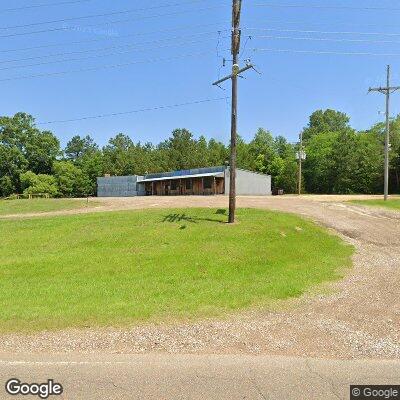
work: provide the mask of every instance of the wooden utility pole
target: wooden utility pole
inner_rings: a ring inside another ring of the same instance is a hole
[[[394,87],[390,87],[390,65],[387,66],[387,83],[386,87],[370,88],[368,92],[378,92],[386,95],[386,124],[385,147],[384,175],[384,200],[386,201],[388,200],[389,186],[389,163],[390,159],[389,155],[390,149],[390,95],[396,91],[400,90],[400,86]]]
[[[241,4],[241,0],[233,0],[232,9],[232,41],[231,50],[233,58],[232,61],[233,65],[232,70],[232,92],[231,127],[231,138],[230,171],[230,182],[229,205],[229,216],[228,223],[235,223],[236,199],[236,170],[237,148],[237,98],[238,96],[237,73],[239,69],[238,64],[238,56],[240,49],[240,43],[241,35],[240,26]]]
[[[232,74],[213,83],[213,85],[218,86],[223,82],[230,79],[232,82],[232,94],[231,99],[232,103],[231,116],[231,135],[230,148],[231,152],[230,157],[230,179],[229,202],[229,216],[228,223],[235,223],[236,197],[236,167],[237,151],[236,147],[237,143],[237,111],[238,89],[238,78],[240,74],[250,69],[255,69],[253,65],[248,62],[246,66],[242,68],[239,68],[238,61],[240,49],[241,31],[240,27],[241,5],[241,0],[233,0],[232,7],[232,43],[231,47],[232,59]]]
[[[298,169],[298,194],[301,195],[302,189],[302,170],[303,152],[303,132],[301,132],[299,136],[300,136],[300,143],[298,155],[298,164],[299,162]]]

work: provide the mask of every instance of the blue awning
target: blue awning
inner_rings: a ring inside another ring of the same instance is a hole
[[[167,181],[171,180],[184,179],[198,178],[209,177],[219,177],[223,178],[224,176],[224,172],[215,172],[211,173],[205,173],[189,175],[174,176],[166,177],[150,178],[139,181],[137,182],[140,183],[152,182],[161,181]]]

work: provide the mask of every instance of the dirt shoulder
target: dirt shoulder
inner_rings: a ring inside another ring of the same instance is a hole
[[[89,198],[88,203],[79,208],[54,211],[5,214],[0,215],[0,219],[14,219],[38,217],[51,216],[83,214],[97,212],[118,211],[151,208],[208,207],[227,207],[228,201],[226,196],[183,196],[177,197],[172,196],[168,197],[129,197]],[[318,203],[343,202],[354,200],[364,200],[379,199],[383,196],[373,195],[306,195],[300,196],[288,195],[277,197],[249,196],[238,196],[238,207],[273,207],[282,203],[286,205],[288,200],[294,204],[301,200]],[[78,201],[87,199],[74,199]]]
[[[400,358],[400,213],[391,212],[338,202],[344,200],[342,196],[310,196],[298,197],[285,196],[281,197],[238,197],[238,206],[273,209],[299,214],[312,219],[336,232],[356,247],[354,267],[343,280],[332,285],[322,294],[303,297],[278,310],[253,310],[227,317],[223,320],[209,320],[192,323],[179,323],[168,325],[149,325],[120,329],[110,328],[48,332],[32,335],[9,335],[0,337],[0,352],[43,352],[47,353],[74,352],[93,353],[97,352],[124,353],[164,352],[177,353],[217,353],[221,354],[240,353],[336,358]],[[160,207],[226,207],[227,201],[225,197],[156,197],[150,198],[101,199],[101,204],[94,210],[81,210],[77,212],[93,212]]]

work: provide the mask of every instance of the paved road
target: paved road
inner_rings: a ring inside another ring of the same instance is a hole
[[[103,400],[109,399],[172,400],[186,399],[229,400],[243,399],[259,400],[312,400],[349,399],[349,384],[400,384],[400,361],[336,361],[278,357],[239,355],[171,355],[147,354],[126,356],[121,355],[85,356],[48,355],[15,357],[10,355],[0,355],[0,375],[1,387],[11,377],[16,377],[25,382],[40,382],[52,378],[64,386],[64,394],[58,398],[66,399]],[[14,398],[6,394],[4,389],[0,389],[0,399],[9,399]]]

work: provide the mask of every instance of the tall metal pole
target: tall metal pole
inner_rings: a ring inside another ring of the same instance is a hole
[[[368,92],[378,92],[386,95],[386,128],[385,141],[385,145],[384,176],[384,201],[388,200],[389,188],[389,164],[390,159],[389,155],[390,149],[390,95],[396,91],[400,90],[400,86],[390,86],[390,64],[387,67],[387,83],[386,87],[370,88]]]
[[[230,181],[229,204],[229,216],[228,223],[235,223],[236,199],[236,170],[237,148],[237,109],[238,87],[238,81],[237,83],[239,69],[238,64],[238,56],[240,48],[240,39],[241,35],[240,26],[241,0],[233,0],[232,7],[232,46],[231,50],[233,58],[232,74],[231,78],[232,82],[232,94],[231,125],[231,144],[230,148],[231,152],[230,157]]]
[[[387,67],[387,81],[386,102],[386,126],[385,149],[385,160],[384,181],[384,200],[386,201],[388,200],[389,184],[389,159],[390,137],[390,64]]]

